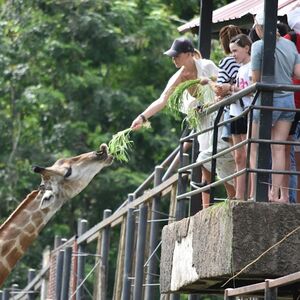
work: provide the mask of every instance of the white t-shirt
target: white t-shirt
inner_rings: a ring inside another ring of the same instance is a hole
[[[247,87],[251,84],[251,64],[250,62],[248,63],[240,66],[239,70],[237,75],[236,84],[240,89],[243,89]],[[244,96],[242,99],[238,100],[230,105],[230,115],[233,116],[237,116],[241,114],[246,107],[250,106],[251,103],[253,98],[250,96]],[[243,107],[242,108],[241,102],[243,103]]]

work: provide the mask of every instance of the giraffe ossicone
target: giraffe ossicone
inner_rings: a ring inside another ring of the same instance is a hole
[[[36,238],[42,229],[56,212],[58,211],[65,202],[79,194],[90,182],[101,169],[112,164],[113,160],[113,156],[108,153],[108,148],[106,144],[102,144],[98,151],[89,152],[74,157],[58,160],[50,167],[45,168],[37,166],[33,168],[34,172],[41,174],[42,180],[39,189],[30,193],[19,205],[16,209],[0,227],[0,287],[17,262]]]

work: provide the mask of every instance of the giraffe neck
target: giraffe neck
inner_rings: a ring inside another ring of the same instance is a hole
[[[40,192],[36,190],[28,194],[28,195],[6,221],[0,227],[0,287],[10,273],[15,265],[27,249],[37,237],[42,228],[43,228],[50,218],[49,215],[49,209],[41,210],[40,207]]]

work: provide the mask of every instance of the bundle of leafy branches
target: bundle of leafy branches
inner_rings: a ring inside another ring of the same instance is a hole
[[[214,103],[215,95],[213,87],[215,83],[216,77],[211,77],[208,81],[203,83],[203,78],[193,80],[189,80],[182,83],[177,86],[169,98],[168,104],[168,108],[171,113],[177,118],[179,117],[181,109],[183,106],[184,99],[186,90],[189,90],[189,94],[196,99],[195,106],[188,109],[186,118],[185,119],[188,123],[190,128],[195,129],[201,128],[201,119],[199,115],[199,107],[201,112]]]
[[[108,145],[109,151],[110,154],[114,156],[114,158],[120,161],[124,162],[128,162],[129,151],[132,150],[133,145],[133,141],[131,140],[130,139],[130,135],[132,131],[131,127],[119,132],[118,133],[114,134]],[[150,122],[148,121],[143,124],[143,128],[150,128],[151,126]]]

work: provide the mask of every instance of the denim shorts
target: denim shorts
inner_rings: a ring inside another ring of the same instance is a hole
[[[290,94],[280,97],[274,97],[273,100],[273,107],[280,108],[282,108],[295,109],[294,96],[294,94]],[[273,127],[274,125],[277,121],[284,121],[293,122],[295,116],[295,112],[283,111],[278,110],[274,110],[272,114],[272,123]],[[253,114],[253,121],[255,122],[259,122],[260,116],[260,110],[258,109],[254,109]],[[260,103],[257,104],[260,105]]]

